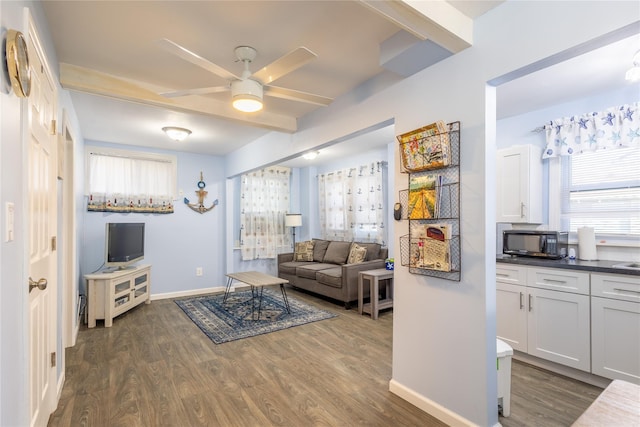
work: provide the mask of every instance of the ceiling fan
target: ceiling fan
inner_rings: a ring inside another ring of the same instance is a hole
[[[297,48],[254,73],[250,72],[249,65],[255,58],[258,52],[254,48],[247,46],[239,46],[235,48],[236,58],[244,64],[244,69],[240,77],[170,40],[162,38],[158,43],[165,50],[212,73],[229,81],[229,85],[199,88],[160,93],[166,97],[177,97],[191,95],[199,95],[230,91],[232,95],[232,105],[237,109],[244,112],[252,112],[259,111],[263,106],[262,100],[264,95],[325,106],[331,103],[333,99],[317,95],[271,85],[272,82],[306,64],[318,56],[305,47]]]

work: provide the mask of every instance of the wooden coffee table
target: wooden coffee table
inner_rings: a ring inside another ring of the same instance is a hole
[[[223,303],[226,303],[230,291],[231,285],[234,280],[250,285],[252,294],[252,320],[259,320],[260,318],[262,299],[263,290],[265,286],[280,285],[280,289],[282,294],[286,309],[289,314],[291,313],[289,304],[284,285],[285,284],[289,283],[289,281],[278,277],[255,271],[247,271],[249,272],[230,273],[225,275],[228,277],[223,300]],[[254,317],[256,296],[258,299],[258,314],[257,319]]]

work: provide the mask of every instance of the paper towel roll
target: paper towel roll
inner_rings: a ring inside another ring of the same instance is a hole
[[[586,260],[590,261],[597,260],[597,252],[596,245],[594,228],[590,227],[581,227],[577,229],[578,233],[578,238],[579,260]]]

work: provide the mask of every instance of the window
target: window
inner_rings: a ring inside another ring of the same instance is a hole
[[[563,157],[561,161],[561,212],[560,221],[562,229],[575,233],[580,226],[592,226],[597,234],[618,237],[640,237],[640,155],[640,150],[636,146],[627,148],[603,149],[572,156]]]
[[[122,150],[88,147],[87,153],[87,181],[86,186],[88,197],[88,211],[95,211],[161,213],[173,213],[173,201],[176,196],[176,176],[177,162],[175,156],[170,156]]]
[[[384,162],[377,162],[355,168],[341,170],[318,176],[321,234],[324,239],[348,241],[373,242],[384,244],[386,236],[384,222],[386,215],[385,191],[383,175],[384,167]]]
[[[241,251],[243,260],[276,258],[279,249],[289,245],[289,234],[285,228],[284,222],[285,214],[290,210],[290,168],[274,166],[247,174],[241,176],[241,196],[240,200],[241,218]]]

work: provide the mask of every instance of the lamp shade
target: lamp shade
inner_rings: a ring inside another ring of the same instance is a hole
[[[297,227],[302,225],[302,215],[300,214],[286,214],[285,219],[285,226],[290,227]]]

